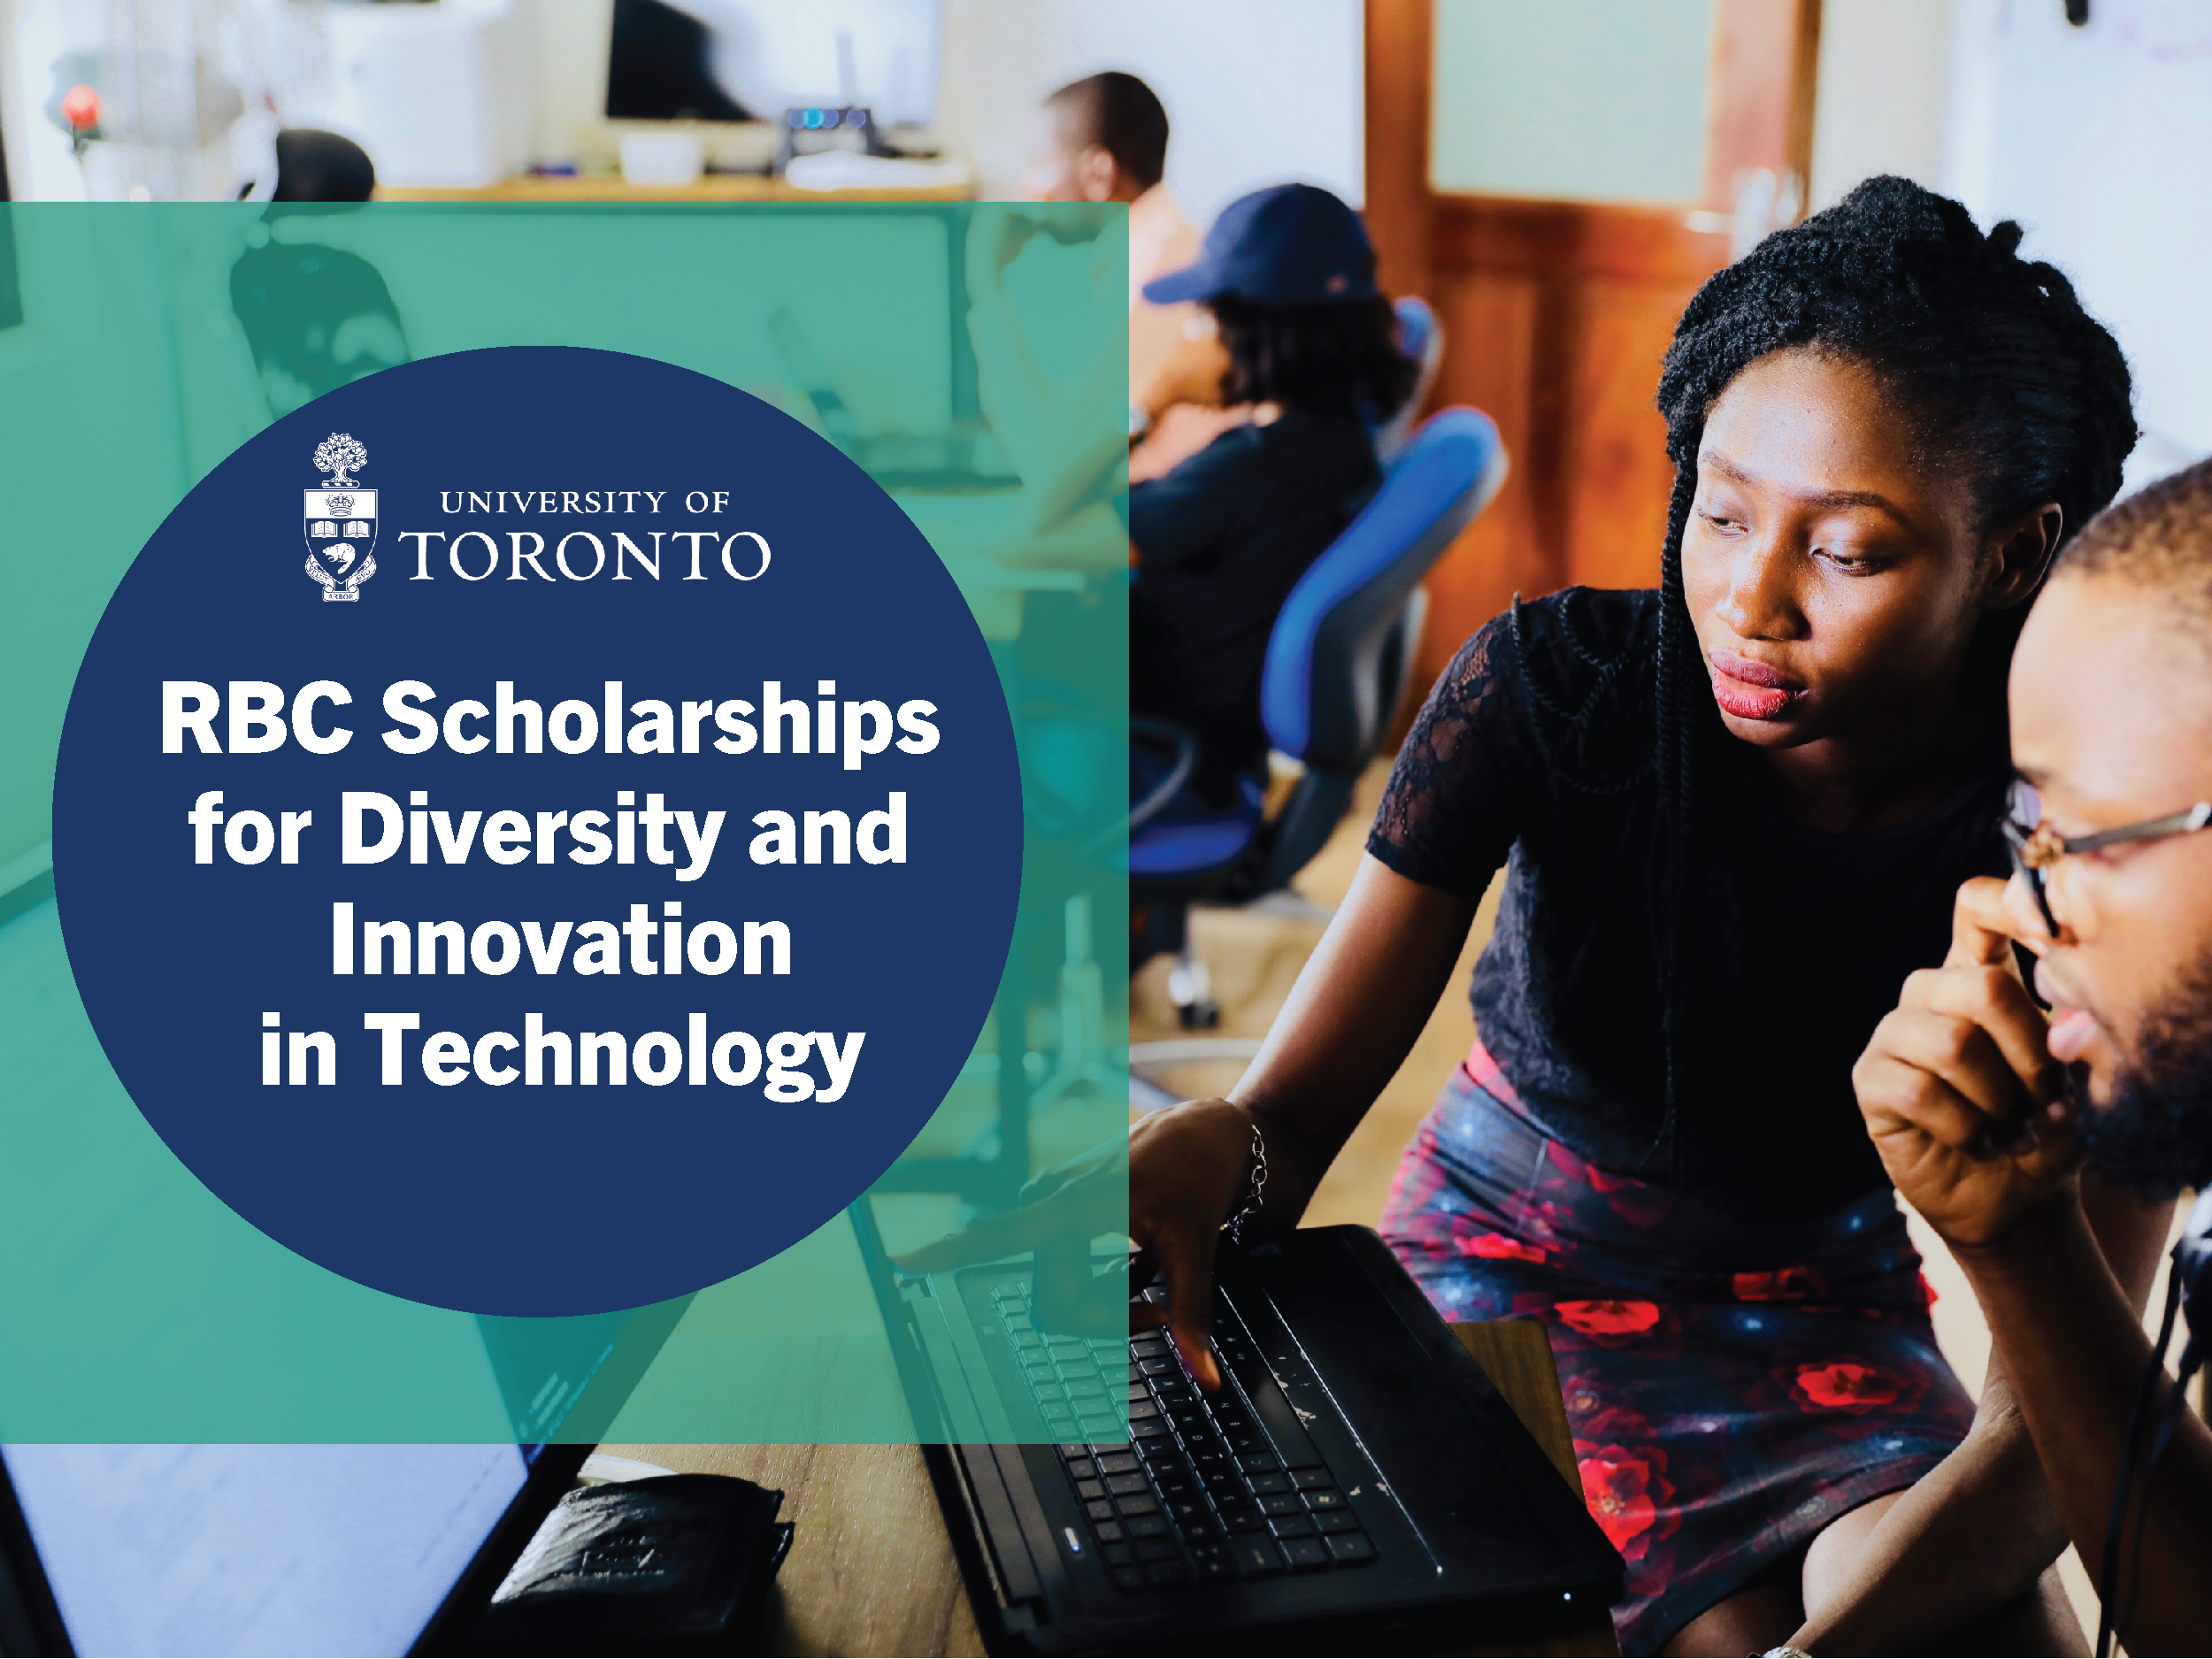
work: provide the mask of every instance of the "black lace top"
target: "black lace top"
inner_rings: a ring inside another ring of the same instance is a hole
[[[1999,833],[2008,764],[1995,721],[1986,757],[1941,806],[1895,828],[1840,836],[1802,826],[1766,803],[1749,772],[1747,747],[1724,738],[1712,745],[1699,787],[1711,792],[1694,877],[1691,933],[1682,949],[1691,985],[1677,1057],[1678,1122],[1672,1144],[1662,1146],[1664,1091],[1655,869],[1659,787],[1651,764],[1657,593],[1568,589],[1494,619],[1469,640],[1435,686],[1399,757],[1368,849],[1401,876],[1478,897],[1502,863],[1509,871],[1494,933],[1472,976],[1471,1000],[1484,1044],[1541,1125],[1595,1164],[1674,1181],[1745,1218],[1809,1215],[1851,1201],[1886,1181],[1856,1110],[1849,1070],[1910,972],[1942,959],[1958,885],[2008,867]]]

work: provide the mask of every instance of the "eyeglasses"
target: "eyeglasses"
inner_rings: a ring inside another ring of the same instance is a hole
[[[2062,857],[2088,853],[2114,845],[2193,833],[2212,826],[2212,802],[2202,802],[2180,812],[2077,837],[2062,836],[2046,823],[2039,791],[2023,780],[2016,780],[2011,788],[2008,818],[2001,826],[2014,867],[2031,891],[2052,937],[2060,931],[2047,894],[2047,870]]]

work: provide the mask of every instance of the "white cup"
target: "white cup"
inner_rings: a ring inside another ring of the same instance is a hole
[[[620,139],[621,171],[626,182],[639,186],[680,187],[696,182],[704,169],[704,147],[699,136],[687,131],[625,133]]]

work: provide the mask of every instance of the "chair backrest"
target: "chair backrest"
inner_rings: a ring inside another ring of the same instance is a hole
[[[1287,599],[1272,630],[1262,679],[1262,715],[1272,745],[1315,771],[1355,775],[1374,754],[1402,682],[1402,664],[1416,642],[1403,638],[1412,592],[1460,532],[1493,497],[1507,472],[1507,458],[1494,423],[1473,408],[1453,408],[1430,418],[1390,465],[1377,493],[1348,528],[1309,567]]]
[[[1387,466],[1403,449],[1436,380],[1444,350],[1444,332],[1428,303],[1416,296],[1404,296],[1393,303],[1397,322],[1397,343],[1402,353],[1417,363],[1417,372],[1413,388],[1398,410],[1373,429],[1373,441],[1379,460]]]

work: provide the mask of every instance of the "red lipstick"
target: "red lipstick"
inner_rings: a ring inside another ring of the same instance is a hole
[[[1709,657],[1715,698],[1724,711],[1740,718],[1761,720],[1777,719],[1795,702],[1804,695],[1807,688],[1774,668],[1726,649],[1715,649]]]

